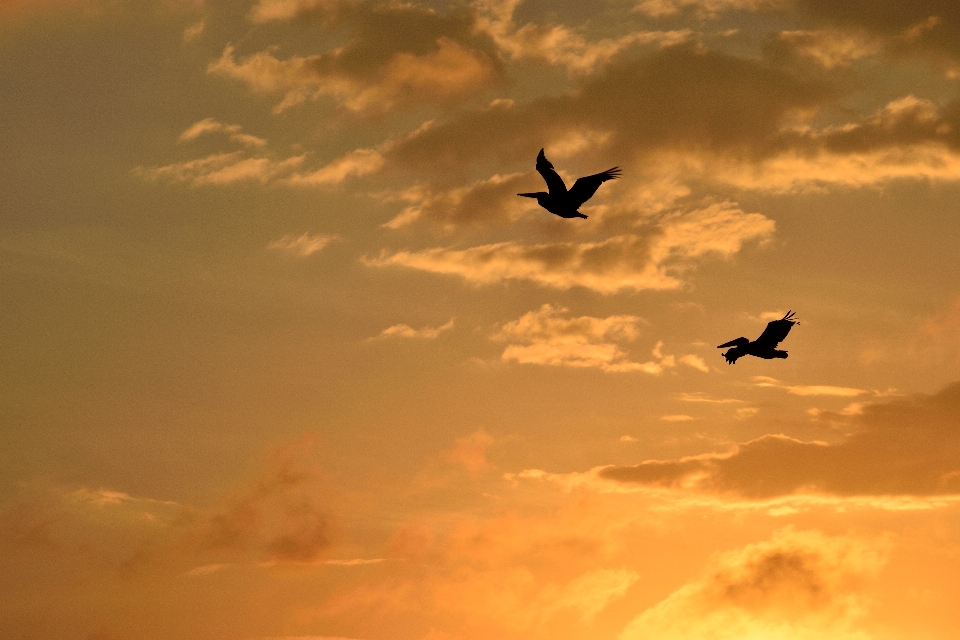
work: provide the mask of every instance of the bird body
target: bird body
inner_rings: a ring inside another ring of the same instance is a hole
[[[726,352],[722,354],[729,364],[734,364],[738,358],[749,355],[765,359],[788,358],[787,351],[775,349],[782,340],[783,342],[793,325],[800,323],[794,319],[794,312],[789,311],[782,319],[771,321],[757,340],[752,342],[743,336],[718,346],[718,348],[732,347]]]
[[[567,218],[588,218],[579,211],[579,207],[593,196],[604,181],[620,178],[620,168],[615,167],[603,172],[589,176],[578,178],[572,187],[568,190],[562,179],[556,172],[552,163],[546,159],[542,148],[537,156],[536,169],[544,179],[548,188],[548,192],[539,192],[521,193],[517,195],[536,199],[539,205],[548,211],[560,217]]]

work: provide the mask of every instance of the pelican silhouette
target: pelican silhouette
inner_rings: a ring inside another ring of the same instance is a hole
[[[593,196],[603,182],[620,177],[620,169],[615,167],[603,172],[577,179],[572,188],[568,191],[562,179],[556,172],[552,163],[546,159],[542,148],[537,157],[536,168],[547,184],[549,192],[520,193],[517,195],[536,199],[541,207],[558,216],[565,218],[585,218],[589,217],[578,211],[579,207]]]
[[[733,347],[726,352],[722,354],[729,364],[734,364],[738,358],[747,355],[751,355],[765,359],[788,358],[788,352],[776,349],[779,343],[785,339],[793,325],[800,323],[793,319],[794,312],[788,311],[786,315],[781,319],[769,322],[759,338],[752,342],[743,336],[718,346],[717,348]]]

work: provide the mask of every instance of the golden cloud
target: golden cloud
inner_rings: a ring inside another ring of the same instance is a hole
[[[501,51],[514,60],[530,58],[565,67],[569,72],[577,74],[589,74],[612,59],[627,47],[637,44],[653,44],[659,46],[671,46],[691,40],[693,33],[689,29],[669,31],[643,31],[631,33],[616,39],[607,38],[592,42],[564,25],[540,25],[529,22],[518,28],[514,21],[514,14],[521,0],[482,0],[473,4],[477,14],[478,29],[489,33]]]
[[[651,460],[627,467],[606,467],[598,470],[599,477],[619,482],[658,486],[692,488],[701,491],[737,494],[754,498],[766,498],[797,493],[822,493],[846,496],[861,495],[908,495],[925,496],[960,494],[960,385],[954,383],[935,395],[896,400],[888,403],[863,404],[841,416],[853,433],[840,443],[807,442],[781,435],[767,435],[736,446],[727,453],[712,453],[672,460]]]
[[[283,21],[310,16],[320,16],[329,21],[359,4],[359,0],[258,0],[257,4],[252,7],[249,16],[250,21],[257,24],[279,21]]]
[[[824,68],[848,67],[855,61],[879,54],[882,48],[882,42],[863,33],[838,30],[799,30],[780,32],[768,45],[774,55],[783,56],[797,56],[809,58]]]
[[[855,388],[841,387],[826,385],[785,385],[778,380],[767,376],[753,376],[752,380],[755,386],[763,388],[777,388],[782,389],[793,395],[806,396],[820,396],[853,397],[868,393],[868,391]]]
[[[569,310],[545,304],[539,310],[530,312],[516,320],[506,323],[491,338],[498,341],[518,342],[527,344],[510,344],[501,355],[501,360],[529,364],[583,368],[599,368],[608,372],[621,372],[640,371],[657,375],[666,367],[675,366],[675,357],[659,354],[660,342],[654,350],[657,360],[644,363],[631,362],[619,345],[609,341],[631,342],[639,335],[638,325],[643,320],[636,316],[623,315],[600,318],[585,316],[574,318],[560,317]]]
[[[431,339],[437,338],[442,333],[451,329],[454,325],[454,319],[452,318],[446,323],[437,327],[424,327],[420,329],[415,329],[405,324],[399,324],[391,326],[385,329],[373,339],[395,338],[393,337],[406,338]]]
[[[242,127],[239,125],[228,125],[220,122],[212,118],[207,118],[193,124],[180,135],[178,139],[179,143],[189,142],[209,133],[224,133],[228,134],[230,140],[237,142],[246,146],[257,147],[264,147],[268,143],[264,139],[248,134],[242,133]]]
[[[699,15],[710,17],[725,11],[758,11],[762,9],[777,8],[787,5],[787,0],[639,0],[636,5],[635,10],[653,17],[662,17],[674,15],[685,9],[694,9]]]
[[[288,252],[301,257],[306,257],[318,252],[323,249],[332,242],[339,240],[339,236],[335,235],[311,234],[305,233],[298,236],[292,235],[286,235],[281,238],[270,243],[267,248]]]
[[[153,180],[167,180],[175,182],[189,182],[192,186],[226,185],[244,182],[253,182],[265,184],[293,171],[306,160],[306,154],[278,160],[267,157],[244,157],[243,152],[220,153],[201,158],[159,167],[136,167],[133,171],[134,175]]]
[[[209,65],[208,72],[245,82],[254,92],[284,96],[273,111],[279,112],[308,100],[315,101],[326,98],[349,113],[382,114],[410,104],[431,103],[449,104],[476,95],[491,85],[499,75],[499,64],[488,39],[478,35],[473,27],[474,17],[468,13],[454,11],[444,14],[410,4],[358,5],[352,24],[354,35],[344,46],[319,54],[278,59],[269,49],[237,59],[233,45],[227,45],[219,59]],[[345,3],[315,2],[288,2],[274,0],[257,4],[251,16],[256,21],[284,19],[313,11],[331,11],[345,7]]]
[[[769,540],[748,545],[742,549],[717,555],[700,578],[681,587],[665,599],[633,619],[618,636],[619,640],[661,639],[666,640],[731,640],[745,638],[781,638],[785,640],[813,640],[821,638],[844,640],[866,640],[871,636],[859,627],[869,601],[860,590],[865,582],[876,576],[886,563],[890,544],[882,539],[868,539],[851,536],[827,536],[816,530],[800,532],[788,527],[779,531]]]
[[[730,203],[720,203],[696,211],[671,213],[649,228],[645,235],[627,234],[596,242],[567,242],[532,245],[511,241],[463,249],[435,248],[418,251],[381,252],[377,258],[364,258],[366,264],[380,267],[396,265],[434,273],[457,275],[475,284],[488,284],[510,280],[528,280],[541,285],[562,289],[580,286],[604,293],[613,293],[624,289],[643,290],[676,289],[683,284],[681,276],[692,268],[696,260],[708,256],[727,258],[739,251],[745,242],[766,240],[772,235],[776,223],[759,213],[746,213]]]
[[[517,198],[516,193],[529,178],[528,173],[503,175],[496,174],[490,178],[462,187],[444,189],[423,185],[414,186],[390,198],[409,203],[402,212],[382,226],[395,230],[420,221],[431,221],[452,231],[457,225],[505,223],[518,218],[523,212],[533,210],[537,206],[529,200]]]

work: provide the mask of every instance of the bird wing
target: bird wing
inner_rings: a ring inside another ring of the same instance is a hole
[[[742,347],[748,345],[750,341],[744,337],[740,337],[738,338],[720,345],[716,348],[737,347]]]
[[[577,179],[569,192],[569,199],[577,208],[593,196],[601,184],[605,181],[615,179],[620,177],[620,170],[617,166],[606,171]]]
[[[567,190],[562,178],[558,175],[550,161],[546,159],[542,148],[537,156],[536,169],[541,175],[547,184],[549,193],[552,195],[566,194]]]
[[[798,322],[792,319],[794,315],[792,311],[786,314],[782,319],[769,322],[767,326],[758,339],[755,341],[757,345],[765,348],[774,349],[788,334],[794,324],[798,324]]]

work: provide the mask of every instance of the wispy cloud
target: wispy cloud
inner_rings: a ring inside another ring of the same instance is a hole
[[[340,236],[333,234],[315,234],[305,233],[298,236],[290,234],[284,236],[268,244],[267,248],[289,253],[302,257],[307,257],[322,250],[332,242],[340,240]]]
[[[378,257],[363,259],[370,266],[401,266],[435,273],[457,275],[475,284],[490,284],[507,280],[528,280],[546,286],[562,289],[580,286],[604,293],[614,293],[625,289],[642,290],[678,289],[684,283],[683,274],[693,268],[696,260],[711,256],[726,258],[738,253],[745,242],[765,240],[772,236],[775,226],[773,221],[758,213],[746,213],[730,203],[722,203],[689,212],[671,214],[663,218],[644,235],[626,234],[595,242],[569,242],[527,245],[515,240],[463,249],[441,247],[415,251],[382,252]]]
[[[374,149],[357,149],[313,171],[295,173],[284,180],[286,184],[297,186],[307,186],[339,184],[351,177],[357,177],[377,172],[383,167],[385,161],[381,151]]]
[[[498,175],[466,186],[445,189],[424,185],[413,186],[389,198],[408,203],[402,212],[383,225],[387,228],[398,229],[419,222],[432,222],[452,230],[459,226],[474,224],[506,223],[518,217],[522,212],[532,210],[537,206],[532,201],[515,197],[518,191],[529,176],[525,173]]]
[[[844,417],[854,432],[846,440],[833,444],[817,441],[803,441],[780,434],[770,434],[735,446],[726,453],[710,453],[671,460],[649,460],[633,466],[601,468],[598,472],[600,477],[625,483],[693,489],[708,492],[734,492],[754,499],[802,493],[826,493],[845,496],[866,495],[909,495],[928,496],[960,494],[960,425],[954,412],[960,404],[960,385],[951,385],[936,395],[854,407]]]
[[[480,0],[473,5],[478,10],[478,28],[490,34],[502,52],[514,60],[529,58],[560,66],[575,74],[588,74],[631,45],[651,44],[657,46],[671,46],[690,40],[694,33],[688,29],[669,31],[638,31],[616,38],[607,38],[591,41],[567,27],[559,24],[547,25],[528,23],[518,27],[514,20],[515,9],[521,4],[521,0]]]
[[[752,380],[755,386],[763,388],[775,388],[784,390],[793,395],[806,396],[825,396],[852,397],[869,393],[867,390],[853,388],[824,385],[787,385],[774,378],[763,376],[753,376]]]
[[[696,369],[705,373],[709,372],[711,370],[702,357],[691,354],[687,354],[678,358],[678,362]]]
[[[133,174],[152,180],[168,180],[174,182],[187,182],[194,186],[225,185],[246,182],[266,184],[278,177],[291,172],[304,162],[306,154],[278,160],[267,157],[246,157],[240,151],[236,152],[214,154],[207,157],[159,167],[135,167]]]
[[[635,10],[653,17],[662,17],[674,15],[685,9],[695,9],[700,16],[715,16],[725,11],[739,10],[744,11],[756,11],[785,5],[787,0],[640,0],[636,3]]]
[[[882,48],[882,41],[878,38],[869,36],[865,33],[836,30],[800,30],[779,32],[772,43],[779,53],[787,53],[808,58],[827,69],[850,66],[855,61],[879,54]]]
[[[501,356],[501,360],[529,364],[583,368],[597,368],[609,372],[628,372],[637,371],[658,375],[665,367],[675,366],[675,357],[659,354],[660,342],[654,350],[656,359],[644,363],[632,362],[618,344],[630,343],[638,337],[641,317],[624,315],[601,318],[586,316],[571,318],[563,317],[569,310],[545,304],[539,310],[529,312],[518,319],[504,324],[491,338],[500,341],[522,343],[508,345]]]
[[[741,403],[745,402],[743,400],[727,398],[714,398],[702,392],[698,392],[690,393],[686,392],[681,394],[677,397],[682,401],[689,402],[726,404]]]
[[[423,339],[432,339],[437,338],[440,334],[453,328],[454,324],[454,318],[451,318],[448,322],[437,327],[424,327],[419,329],[415,329],[406,324],[401,324],[393,325],[385,329],[371,340],[391,338]]]
[[[228,125],[220,122],[212,118],[207,118],[193,124],[182,133],[178,138],[178,142],[183,143],[193,141],[202,136],[213,133],[223,133],[227,134],[230,140],[237,142],[246,146],[255,147],[263,147],[267,145],[267,140],[248,134],[242,133],[242,127],[239,125]]]
[[[248,16],[251,22],[258,24],[280,21],[285,21],[312,15],[320,15],[327,18],[331,18],[353,6],[359,4],[359,0],[260,0],[252,7]]]

